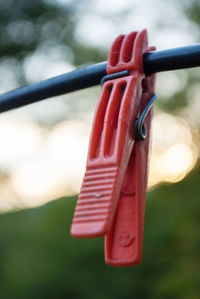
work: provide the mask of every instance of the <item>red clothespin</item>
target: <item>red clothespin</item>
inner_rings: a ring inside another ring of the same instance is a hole
[[[141,258],[145,200],[147,184],[147,174],[151,113],[148,113],[154,100],[154,86],[155,80],[154,76],[146,77],[143,70],[143,54],[154,49],[147,47],[147,30],[133,32],[125,36],[121,35],[114,41],[109,55],[107,69],[108,75],[104,77],[102,91],[95,115],[90,141],[86,170],[71,229],[72,237],[94,237],[105,235],[105,258],[107,264],[121,266],[131,265],[139,263]]]

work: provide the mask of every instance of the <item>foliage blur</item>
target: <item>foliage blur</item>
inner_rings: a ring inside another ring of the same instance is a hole
[[[62,47],[63,52],[65,53],[66,61],[75,65],[80,65],[86,62],[94,63],[103,59],[102,54],[95,48],[90,47],[78,41],[75,35],[75,26],[80,14],[84,12],[84,8],[83,1],[76,0],[71,2],[69,0],[69,5],[60,4],[55,1],[50,1],[0,0],[0,36],[1,43],[0,52],[1,62],[6,61],[12,65],[14,65],[13,71],[17,72],[18,84],[26,83],[26,78],[24,71],[23,63],[29,55],[33,53],[39,48],[44,48],[47,52],[49,48],[57,47]]]
[[[0,290],[1,298],[6,299],[17,298],[21,299],[34,298],[88,298],[146,298],[150,299],[163,298],[169,298],[198,299],[200,295],[200,278],[199,274],[200,264],[200,235],[199,231],[200,221],[199,180],[200,172],[197,167],[182,182],[172,185],[161,186],[148,194],[146,213],[143,260],[142,265],[133,268],[123,269],[110,268],[104,264],[103,249],[103,239],[84,240],[72,239],[69,234],[71,221],[77,197],[59,199],[42,207],[4,214],[0,215]],[[6,64],[17,74],[18,84],[23,84],[27,82],[23,65],[25,59],[39,47],[49,48],[60,45],[66,54],[66,59],[74,65],[78,65],[88,62],[92,63],[105,59],[103,51],[84,44],[78,40],[74,32],[79,15],[84,12],[84,1],[69,1],[69,5],[64,5],[60,2],[49,1],[1,0],[0,5],[0,17],[1,45],[0,49],[1,63]],[[196,84],[199,80],[198,72],[190,70],[186,72],[184,84],[168,101],[161,101],[160,105],[175,114],[181,108],[188,105],[187,98],[187,91],[191,84]],[[184,1],[180,9],[184,9],[187,16],[195,25],[195,29],[200,27],[199,1]]]
[[[148,194],[146,213],[143,260],[140,266],[122,269],[109,267],[104,264],[103,249],[103,239],[74,239],[70,237],[69,232],[76,198],[62,198],[39,208],[32,209],[1,215],[0,220],[0,255],[1,259],[0,268],[0,282],[1,298],[18,298],[22,299],[47,298],[51,299],[60,298],[80,298],[84,299],[103,298],[145,298],[198,299],[200,292],[199,270],[200,266],[199,252],[200,248],[200,234],[199,230],[200,222],[199,212],[200,208],[199,193],[199,179],[200,171],[197,169],[183,181],[175,185],[168,185],[160,187]]]

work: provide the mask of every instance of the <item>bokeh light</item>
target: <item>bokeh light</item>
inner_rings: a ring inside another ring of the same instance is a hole
[[[84,173],[88,145],[92,119],[100,88],[92,88],[38,103],[1,115],[0,122],[0,138],[1,142],[0,159],[0,210],[4,211],[17,208],[31,207],[43,204],[56,198],[78,193]],[[101,53],[107,53],[112,40],[120,33],[124,33],[148,27],[150,44],[156,44],[158,49],[168,48],[193,43],[193,38],[190,33],[191,23],[182,17],[183,13],[173,1],[156,1],[156,4],[145,0],[140,3],[136,1],[109,1],[105,0],[98,2],[91,0],[84,7],[80,5],[76,12],[80,12],[73,34],[69,35],[72,22],[69,15],[68,27],[63,28],[63,21],[65,16],[58,16],[54,19],[50,20],[41,17],[36,25],[28,20],[15,20],[6,27],[6,37],[12,43],[28,45],[35,42],[40,32],[41,38],[36,48],[29,53],[25,53],[24,58],[2,57],[0,71],[1,78],[0,89],[1,93],[18,87],[23,80],[32,83],[75,69],[77,63],[87,63],[82,60],[85,44],[89,47],[97,47]],[[153,123],[152,149],[150,163],[149,189],[163,183],[175,183],[184,178],[197,164],[199,157],[199,115],[200,111],[199,98],[199,84],[190,86],[186,93],[188,105],[183,108],[179,107],[174,115],[162,109],[176,93],[181,92],[188,82],[188,73],[180,72],[166,72],[158,75],[157,93],[161,104],[156,110]],[[56,0],[55,5],[65,8],[73,1]],[[92,63],[98,52],[92,48],[87,61]],[[23,69],[24,75],[20,77],[20,69]],[[180,26],[173,26],[178,19]]]

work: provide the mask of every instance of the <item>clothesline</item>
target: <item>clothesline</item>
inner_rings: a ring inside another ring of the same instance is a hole
[[[0,95],[0,112],[8,111],[12,109],[21,107],[48,98],[60,95],[82,89],[94,86],[100,84],[101,80],[106,74],[106,67],[107,61],[103,62],[86,67],[78,69],[74,71],[51,78],[35,84],[17,89]],[[200,66],[200,44],[195,44],[195,45],[158,51],[150,52],[145,54],[143,59],[145,74],[149,74],[166,71]]]

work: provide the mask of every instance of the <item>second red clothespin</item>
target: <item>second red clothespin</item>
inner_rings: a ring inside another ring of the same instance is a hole
[[[147,46],[147,30],[133,32],[127,35],[121,35],[114,41],[109,54],[107,69],[108,75],[104,77],[102,91],[95,115],[90,141],[86,170],[73,221],[71,232],[73,237],[94,237],[105,235],[105,255],[106,263],[110,265],[123,266],[138,264],[141,260],[145,201],[147,185],[149,143],[150,139],[151,107],[155,99],[154,92],[155,79],[154,74],[146,78],[143,68],[143,54],[154,49]]]

